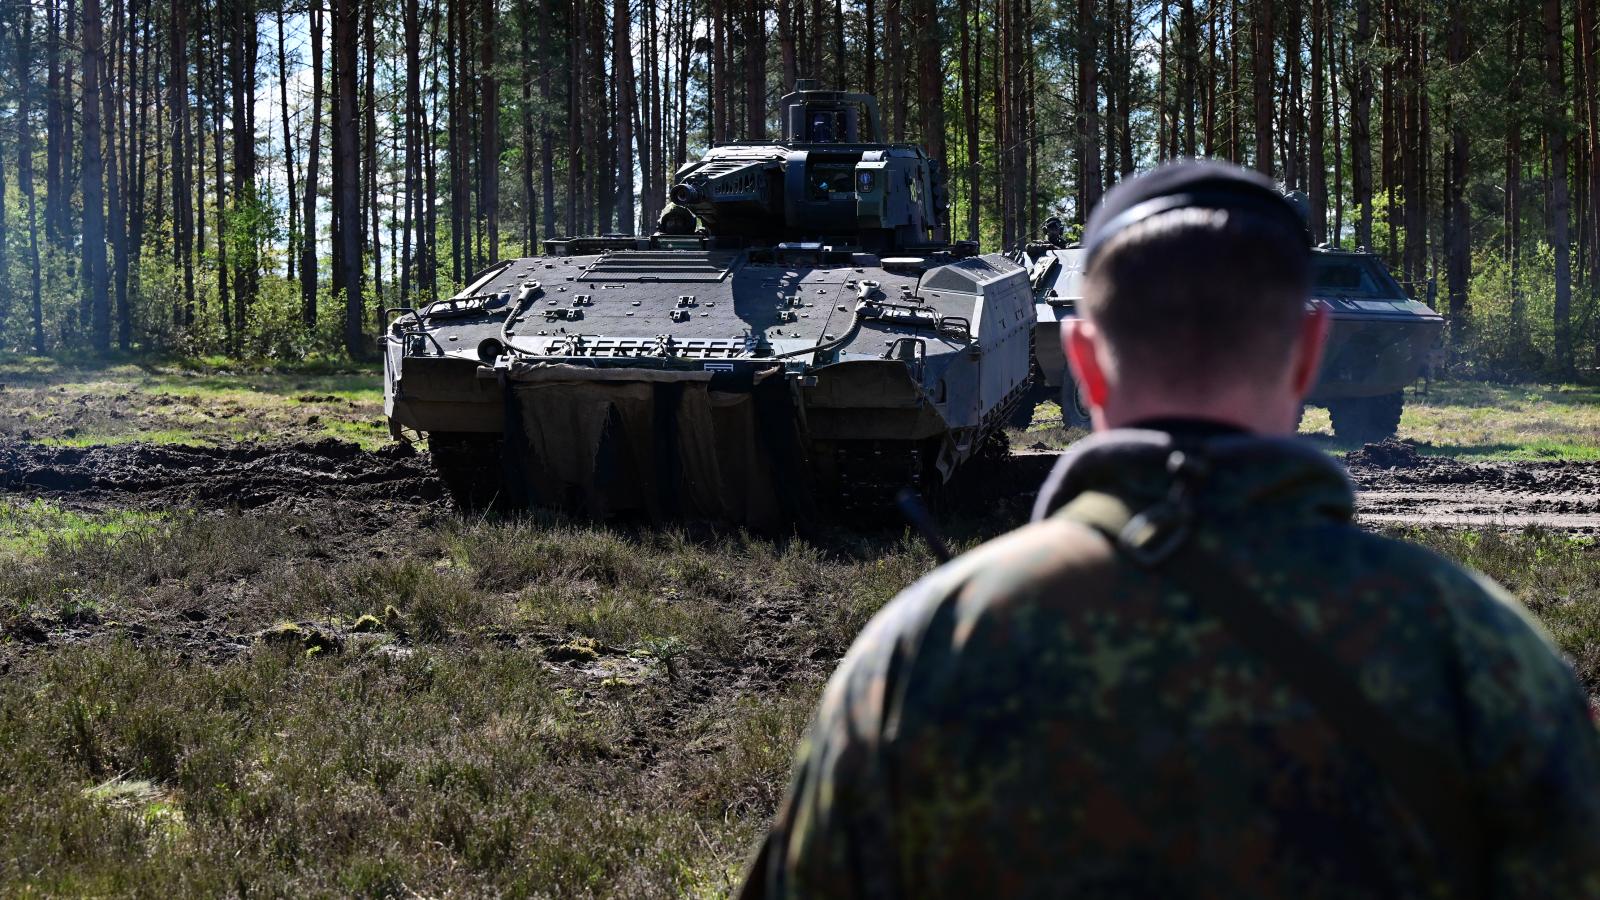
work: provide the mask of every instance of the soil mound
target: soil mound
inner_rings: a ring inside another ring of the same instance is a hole
[[[133,444],[87,447],[52,447],[23,442],[0,441],[0,491],[130,498],[255,508],[296,498],[334,498],[361,501],[392,500],[441,500],[445,493],[425,458],[406,445],[399,444],[376,451],[365,451],[356,444],[329,438],[315,441],[288,443],[242,443],[215,447],[176,445]]]
[[[1366,444],[1360,449],[1346,454],[1345,460],[1347,464],[1353,466],[1360,465],[1390,468],[1417,468],[1427,464],[1415,442],[1390,438],[1379,442]]]

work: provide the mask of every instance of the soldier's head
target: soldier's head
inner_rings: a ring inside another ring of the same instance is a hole
[[[1307,310],[1310,262],[1308,236],[1296,211],[1264,177],[1223,163],[1190,161],[1170,164],[1116,186],[1091,214],[1084,233],[1087,270],[1080,320],[1062,333],[1067,352],[1100,428],[1123,426],[1146,418],[1195,417],[1219,420],[1264,433],[1293,432],[1301,401],[1316,375],[1326,328],[1325,313]]]

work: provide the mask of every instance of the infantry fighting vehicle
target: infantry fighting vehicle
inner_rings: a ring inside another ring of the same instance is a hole
[[[1345,442],[1373,442],[1395,434],[1403,406],[1403,387],[1416,381],[1428,366],[1442,331],[1443,319],[1426,304],[1410,299],[1374,253],[1318,247],[1312,252],[1312,303],[1327,310],[1332,321],[1323,364],[1308,403],[1328,408],[1336,437]],[[1089,412],[1067,368],[1059,337],[1061,323],[1076,316],[1076,303],[1082,297],[1083,250],[1063,242],[1056,228],[1052,240],[1029,244],[1021,258],[1030,266],[1036,313],[1035,338],[1036,380],[1060,398],[1066,425],[1087,426]]]
[[[874,98],[801,84],[783,99],[783,139],[720,145],[679,171],[657,231],[648,237],[603,236],[546,241],[545,256],[505,261],[479,274],[459,294],[401,314],[386,333],[385,409],[396,434],[424,433],[443,477],[460,499],[562,508],[595,516],[684,517],[780,526],[814,513],[891,506],[899,488],[937,486],[984,445],[1028,387],[1033,301],[1025,267],[1001,255],[978,256],[972,244],[949,244],[943,169],[917,146],[885,143]]]

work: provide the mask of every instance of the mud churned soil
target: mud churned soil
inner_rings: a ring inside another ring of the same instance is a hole
[[[44,446],[25,442],[0,441],[0,493],[65,497],[99,506],[228,506],[242,509],[275,508],[318,501],[447,503],[444,487],[434,476],[427,455],[399,444],[371,452],[332,438],[309,442],[234,444],[214,447],[132,444],[82,448]],[[1572,461],[1530,462],[1469,462],[1421,453],[1415,444],[1388,440],[1347,454],[1344,459],[1357,489],[1359,517],[1369,523],[1518,528],[1533,525],[1574,532],[1600,533],[1600,463]],[[1055,454],[1015,454],[983,480],[982,491],[1003,491],[1025,517],[1025,502],[1048,470]]]
[[[177,506],[222,505],[253,509],[307,499],[367,501],[440,500],[444,495],[443,485],[434,478],[427,458],[401,443],[376,451],[365,451],[352,443],[330,438],[311,442],[285,443],[241,443],[215,447],[139,444],[135,443],[85,448],[45,446],[24,442],[0,441],[0,491],[41,496],[70,495],[80,499]]]
[[[1530,462],[1468,462],[1420,453],[1416,445],[1402,441],[1388,441],[1348,453],[1344,459],[1358,490],[1358,511],[1365,522],[1463,527],[1524,527],[1533,525],[1573,532],[1600,533],[1600,463],[1572,461]]]

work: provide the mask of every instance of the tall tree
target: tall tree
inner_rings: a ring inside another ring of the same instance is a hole
[[[92,344],[97,351],[104,353],[110,350],[110,305],[106,255],[106,220],[103,191],[104,170],[102,146],[100,80],[104,62],[102,20],[99,0],[83,0],[83,70],[82,77],[83,141],[82,174],[83,226],[83,278],[91,315],[90,323]]]
[[[1469,163],[1469,146],[1465,111],[1457,100],[1460,89],[1452,90],[1446,110],[1450,134],[1445,180],[1448,309],[1452,345],[1460,349],[1469,331],[1467,294],[1471,263],[1469,230],[1470,226],[1466,194]],[[1451,0],[1447,41],[1447,64],[1459,78],[1468,58],[1468,41],[1463,0]]]
[[[1554,253],[1554,360],[1557,371],[1568,373],[1573,365],[1571,318],[1571,292],[1569,168],[1564,62],[1564,24],[1561,0],[1543,0],[1542,13],[1546,83],[1546,138],[1550,151],[1550,240]]]
[[[480,258],[479,265],[493,263],[499,259],[499,99],[495,49],[499,39],[496,23],[496,0],[481,0],[477,24],[479,38],[480,70],[479,104],[481,111],[480,169],[481,175],[479,209],[487,227],[488,255],[486,259]]]
[[[334,166],[338,182],[334,191],[335,226],[333,238],[338,250],[339,265],[334,274],[334,285],[344,302],[344,340],[346,352],[357,359],[365,356],[361,253],[363,220],[360,214],[361,179],[359,165],[360,148],[357,124],[357,51],[360,34],[357,21],[359,0],[331,0],[334,92]]]
[[[1310,95],[1310,112],[1308,125],[1309,165],[1307,190],[1309,199],[1310,222],[1314,241],[1320,243],[1326,239],[1327,200],[1325,134],[1324,38],[1326,33],[1324,26],[1326,0],[1311,0],[1310,56],[1311,66]]]
[[[33,163],[33,125],[31,121],[31,102],[33,91],[32,53],[33,31],[31,3],[21,3],[13,24],[13,59],[17,82],[18,106],[16,117],[18,130],[16,146],[19,186],[27,207],[30,262],[30,315],[32,327],[32,350],[38,355],[46,351],[43,323],[41,262]]]
[[[1273,0],[1255,0],[1252,21],[1253,48],[1252,52],[1255,148],[1254,166],[1258,171],[1270,177],[1275,173],[1273,127],[1275,69],[1275,33],[1273,21]]]
[[[1100,161],[1097,75],[1098,71],[1097,48],[1098,25],[1094,0],[1078,0],[1077,91],[1077,123],[1079,155],[1081,171],[1077,220],[1080,224],[1086,219],[1088,212],[1098,203],[1103,185]]]
[[[1356,13],[1352,65],[1346,69],[1350,80],[1348,88],[1351,107],[1348,130],[1351,149],[1353,202],[1359,208],[1356,229],[1356,242],[1359,247],[1373,248],[1373,185],[1371,131],[1370,127],[1373,84],[1371,69],[1371,0],[1354,0]]]
[[[229,9],[228,46],[227,57],[231,90],[231,119],[233,142],[232,200],[234,212],[231,226],[239,230],[232,243],[234,269],[233,273],[234,325],[236,335],[243,336],[248,311],[254,302],[258,287],[259,263],[257,256],[257,155],[255,141],[256,74],[259,51],[259,31],[254,0],[227,0]]]
[[[300,256],[301,317],[305,327],[316,326],[318,311],[318,245],[317,206],[321,149],[322,110],[324,98],[324,16],[322,0],[311,0],[308,10],[311,57],[312,98],[308,116],[307,150],[301,219],[302,233]]]
[[[616,86],[615,118],[613,128],[619,178],[616,190],[617,226],[619,231],[626,234],[637,233],[634,215],[634,176],[632,114],[635,105],[632,42],[632,17],[628,0],[614,0],[612,30],[612,71]],[[752,134],[761,123],[748,118],[746,126]]]

